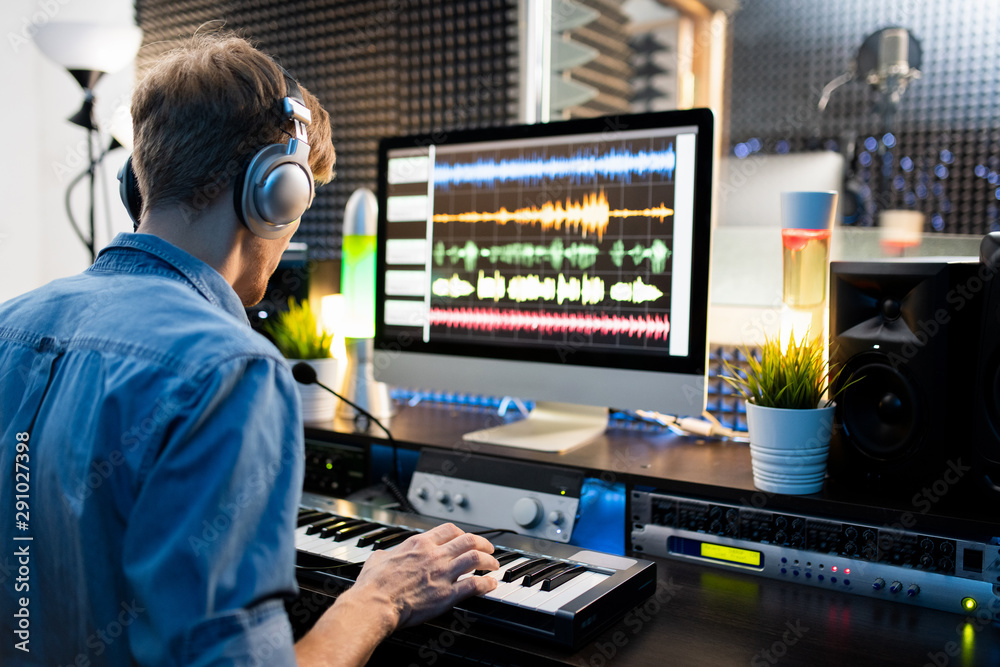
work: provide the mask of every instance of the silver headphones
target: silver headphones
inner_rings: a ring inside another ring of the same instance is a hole
[[[265,239],[277,239],[286,235],[291,224],[300,218],[311,205],[315,194],[315,185],[308,159],[310,150],[306,129],[311,120],[311,113],[305,104],[299,85],[279,66],[285,78],[287,95],[282,101],[282,130],[287,122],[293,122],[294,134],[287,144],[271,144],[259,150],[250,160],[234,184],[234,207],[241,222],[254,234]],[[132,156],[128,157],[118,174],[120,196],[137,230],[142,206],[142,198],[132,166]]]

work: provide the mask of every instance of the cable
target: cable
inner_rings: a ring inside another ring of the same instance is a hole
[[[684,417],[680,418],[670,415],[665,415],[654,411],[638,410],[634,413],[644,419],[649,420],[667,427],[681,434],[695,435],[705,437],[723,437],[736,439],[747,438],[748,433],[723,426],[714,416],[707,412],[702,413],[708,421],[695,417]]]

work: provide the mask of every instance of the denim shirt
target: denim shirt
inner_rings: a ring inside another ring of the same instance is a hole
[[[288,365],[271,344],[250,328],[238,296],[220,274],[206,264],[156,236],[122,233],[101,253],[94,265],[78,276],[55,281],[0,306],[0,665],[294,665],[292,633],[282,600],[298,592],[294,572],[294,526],[303,477],[303,436],[298,395]]]

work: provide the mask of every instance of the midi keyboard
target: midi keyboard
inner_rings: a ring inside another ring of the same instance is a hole
[[[483,623],[570,648],[578,647],[655,592],[657,568],[653,562],[580,549],[563,543],[505,534],[491,539],[501,569],[483,574],[499,579],[498,587],[486,595],[470,598],[456,605],[456,610],[465,612]],[[366,559],[377,550],[395,548],[407,538],[444,522],[426,517],[380,510],[306,493],[299,512],[296,539],[299,583],[305,590],[328,592],[330,583],[347,586],[355,581]],[[469,531],[475,527],[460,526]]]

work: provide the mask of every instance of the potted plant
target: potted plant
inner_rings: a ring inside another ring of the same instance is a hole
[[[808,332],[798,341],[792,334],[784,347],[779,340],[766,337],[759,356],[752,355],[746,347],[747,368],[742,369],[727,361],[725,365],[729,375],[722,377],[746,399],[748,429],[755,486],[763,490],[780,493],[801,494],[817,493],[821,490],[825,476],[835,407],[834,400],[851,382],[844,383],[834,394],[827,395],[838,378],[840,371],[832,375],[825,359],[822,338],[810,338]]]
[[[299,302],[293,297],[288,299],[288,310],[280,313],[265,325],[265,331],[285,358],[293,365],[302,360],[314,368],[319,382],[329,387],[337,387],[338,364],[331,351],[333,335],[322,327],[307,300]],[[304,422],[327,422],[333,419],[336,406],[336,398],[326,390],[316,384],[305,385],[297,384],[301,399]]]

